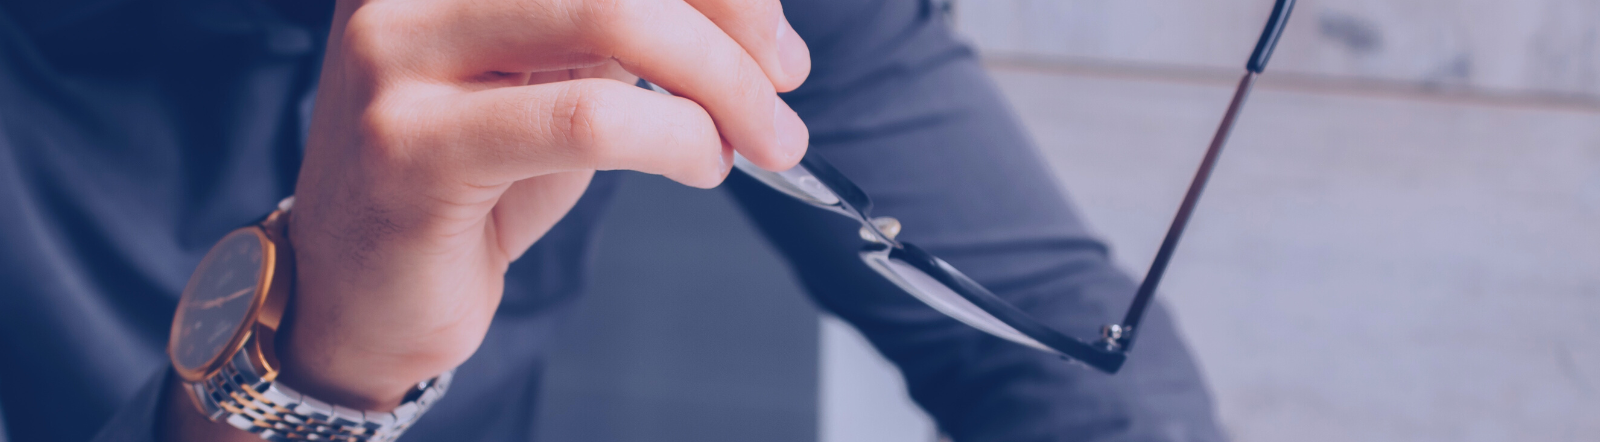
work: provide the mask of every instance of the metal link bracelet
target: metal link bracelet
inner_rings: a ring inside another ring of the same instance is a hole
[[[350,442],[389,442],[400,436],[446,392],[453,377],[453,370],[418,384],[392,412],[361,411],[327,403],[305,395],[279,383],[263,379],[253,368],[245,352],[239,352],[215,375],[199,383],[188,384],[188,390],[207,417],[214,421],[224,421],[237,428],[254,433],[268,441],[293,441],[312,440]]]

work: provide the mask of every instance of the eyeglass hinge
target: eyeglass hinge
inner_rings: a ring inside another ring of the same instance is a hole
[[[870,222],[874,225],[872,229],[865,225],[860,228],[859,233],[863,240],[873,243],[883,243],[885,239],[893,241],[901,230],[901,223],[895,218],[886,216],[872,218]],[[882,235],[881,239],[878,234]]]
[[[1120,351],[1125,345],[1125,339],[1131,335],[1132,328],[1119,324],[1104,325],[1101,329],[1101,343],[1106,350],[1115,351]]]

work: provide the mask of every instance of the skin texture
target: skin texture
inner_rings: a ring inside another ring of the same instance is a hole
[[[369,0],[337,3],[290,228],[297,264],[296,291],[277,345],[283,382],[319,399],[357,409],[391,410],[409,387],[463,363],[480,345],[500,299],[507,267],[572,208],[596,170],[627,169],[662,175],[692,187],[715,187],[729,174],[734,150],[765,169],[784,170],[796,164],[809,144],[807,128],[775,93],[799,87],[811,69],[807,48],[788,23],[777,0]],[[182,441],[258,440],[253,435],[205,420],[175,386],[168,394],[162,439]],[[631,86],[639,75],[679,94],[673,98]]]

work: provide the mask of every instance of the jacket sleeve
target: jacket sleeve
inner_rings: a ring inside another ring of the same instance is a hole
[[[93,440],[95,442],[156,442],[156,428],[162,413],[163,397],[171,378],[169,367],[155,372],[136,393],[133,398],[122,405],[99,431]]]
[[[928,0],[816,0],[786,3],[786,12],[813,50],[813,75],[801,89],[784,96],[811,128],[812,147],[874,198],[874,216],[894,216],[904,224],[900,238],[943,258],[996,293],[1048,323],[1078,336],[1095,336],[1100,325],[1119,318],[1135,290],[1134,281],[1113,266],[1106,245],[1088,232],[970,48],[953,37],[939,8]],[[862,245],[851,220],[796,202],[735,173],[729,187],[740,204],[789,261],[812,296],[824,308],[857,327],[879,351],[900,368],[913,399],[956,441],[1062,441],[1069,440],[1222,441],[1205,384],[1164,308],[1158,305],[1147,317],[1140,341],[1123,372],[1111,377],[1038,351],[994,338],[936,312],[889,283],[862,263],[857,253]]]

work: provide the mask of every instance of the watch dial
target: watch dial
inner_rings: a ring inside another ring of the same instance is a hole
[[[183,294],[174,323],[172,353],[175,363],[185,370],[200,370],[226,349],[256,299],[257,286],[263,272],[263,244],[253,229],[242,229],[227,236],[213,248],[203,260]]]

